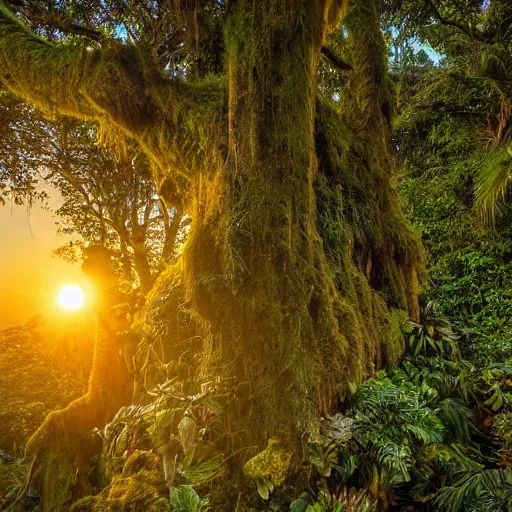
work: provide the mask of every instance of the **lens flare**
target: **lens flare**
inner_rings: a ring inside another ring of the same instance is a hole
[[[62,288],[59,293],[57,298],[57,302],[60,307],[68,311],[75,311],[81,308],[83,304],[84,300],[84,294],[82,290],[79,286],[75,285],[69,285]]]

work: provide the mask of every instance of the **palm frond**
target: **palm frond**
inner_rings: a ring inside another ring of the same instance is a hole
[[[439,510],[450,512],[457,512],[468,509],[470,505],[476,502],[486,506],[478,509],[479,511],[508,512],[512,499],[512,471],[495,469],[490,469],[461,478],[455,485],[443,488],[438,494],[434,502]]]
[[[447,398],[442,400],[439,407],[439,415],[443,423],[447,428],[450,433],[457,442],[464,442],[468,443],[470,440],[470,429],[472,429],[472,414],[471,410],[464,406],[457,400],[453,398]]]
[[[484,220],[490,224],[494,224],[497,218],[502,215],[504,206],[510,194],[512,179],[512,149],[509,147],[505,149],[493,150],[489,155],[483,165],[477,180],[475,207]]]

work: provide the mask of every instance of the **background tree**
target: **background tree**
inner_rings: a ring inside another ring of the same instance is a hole
[[[81,237],[57,250],[57,255],[76,260],[79,256],[77,250],[84,243],[101,245],[110,250],[118,263],[120,278],[130,284],[137,283],[146,292],[163,265],[174,257],[182,214],[176,209],[168,209],[158,195],[145,154],[130,146],[117,153],[97,144],[96,129],[93,125],[80,124],[67,118],[49,123],[34,109],[4,92],[1,110],[5,118],[3,143],[0,152],[0,168],[2,172],[2,199],[30,205],[37,199],[46,204],[48,185],[59,191],[64,203],[56,210],[60,232]]]
[[[56,212],[60,219],[60,230],[65,233],[77,233],[88,243],[101,245],[111,250],[120,264],[122,277],[130,283],[134,281],[134,273],[142,291],[146,292],[165,263],[173,258],[182,214],[175,209],[169,210],[158,195],[148,162],[143,153],[133,148],[126,148],[124,154],[118,155],[95,146],[96,133],[93,127],[65,122],[54,138],[58,143],[57,155],[51,166],[43,170],[44,181],[60,191],[64,201]]]

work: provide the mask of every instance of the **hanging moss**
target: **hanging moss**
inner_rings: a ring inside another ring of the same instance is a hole
[[[158,173],[158,180],[183,194],[188,190],[187,183],[199,167],[219,168],[223,160],[221,139],[223,129],[225,84],[222,78],[210,77],[200,82],[192,83],[165,78],[149,55],[134,46],[113,41],[108,42],[101,48],[71,44],[52,44],[34,35],[0,1],[0,62],[2,66],[1,81],[15,94],[33,103],[49,116],[62,115],[98,122],[105,138],[122,146],[125,137],[133,137],[151,158]],[[172,168],[173,178],[168,174]]]
[[[374,2],[355,4],[345,19],[349,34],[347,49],[354,70],[348,79],[339,106],[330,105],[327,100],[320,98],[317,113],[317,151],[323,176],[319,181],[320,204],[323,236],[329,256],[337,262],[347,258],[339,254],[348,238],[353,250],[353,260],[375,290],[381,293],[389,305],[408,310],[411,317],[417,318],[419,314],[417,300],[420,275],[424,266],[424,253],[419,239],[405,219],[396,190],[395,165],[391,153],[389,134],[392,113],[393,95],[387,72],[386,51],[379,25],[378,13]],[[334,230],[327,225],[336,210],[339,224],[348,223],[349,228]]]
[[[144,452],[136,451],[126,460],[121,474],[115,475],[110,483],[96,496],[88,496],[78,501],[71,507],[70,512],[128,512],[132,511],[163,512],[169,512],[168,490],[163,479],[163,472],[159,459],[152,452]]]

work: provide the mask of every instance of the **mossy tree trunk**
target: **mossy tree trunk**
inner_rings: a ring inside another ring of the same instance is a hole
[[[275,432],[291,444],[305,434],[316,437],[320,417],[332,413],[349,382],[357,383],[402,353],[397,317],[387,307],[408,309],[413,317],[417,318],[417,267],[421,260],[419,244],[403,218],[393,185],[393,169],[389,145],[389,92],[386,88],[385,47],[374,2],[355,3],[350,14],[353,29],[351,41],[357,101],[347,98],[358,115],[358,155],[353,162],[336,162],[323,153],[324,164],[334,176],[328,187],[350,196],[356,186],[342,182],[346,173],[367,184],[366,200],[371,218],[351,220],[353,224],[369,223],[359,241],[345,218],[345,230],[335,236],[343,261],[335,262],[347,276],[340,281],[326,252],[317,212],[318,142],[315,138],[315,123],[318,113],[316,76],[320,50],[331,16],[346,6],[319,1],[241,0],[231,4],[226,37],[229,95],[227,164],[222,173],[201,176],[193,206],[194,230],[184,256],[187,293],[201,319],[208,322],[209,355],[216,368],[223,364],[230,368],[227,377],[236,377],[238,398],[230,414],[234,430],[248,430],[248,443],[260,444]],[[340,211],[329,212],[327,222],[334,223],[342,213],[343,205],[334,205]],[[331,145],[340,144],[333,130]],[[390,298],[388,306],[378,292]],[[320,121],[316,131],[327,129]]]
[[[242,421],[254,425],[249,434],[252,443],[262,441],[277,431],[289,439],[317,431],[320,414],[332,412],[335,392],[343,390],[349,380],[359,380],[369,369],[364,366],[371,361],[361,345],[350,347],[340,325],[344,311],[326,261],[316,222],[316,208],[313,184],[317,170],[314,134],[317,65],[328,14],[326,3],[321,1],[246,0],[233,3],[230,8],[226,40],[229,90],[229,140],[227,166],[222,173],[203,177],[199,186],[200,200],[193,203],[194,233],[185,254],[186,278],[194,307],[201,317],[208,321],[213,341],[212,356],[224,365],[234,368],[241,396],[232,412],[233,428],[239,431]]]
[[[334,412],[349,383],[358,383],[401,354],[400,310],[409,309],[411,316],[417,316],[417,271],[421,264],[421,248],[405,222],[393,187],[392,164],[388,146],[384,88],[385,52],[374,1],[354,0],[351,12],[355,91],[341,102],[346,108],[360,109],[360,124],[346,141],[341,114],[318,96],[316,78],[321,46],[326,35],[347,6],[340,0],[233,0],[228,3],[225,35],[227,78],[185,83],[163,77],[150,59],[130,46],[114,44],[100,51],[54,46],[32,36],[0,5],[0,80],[17,94],[49,111],[98,121],[105,130],[135,138],[151,158],[168,206],[183,205],[193,222],[186,248],[179,262],[161,275],[149,297],[145,318],[157,322],[151,308],[164,290],[171,306],[188,299],[205,342],[198,349],[198,377],[220,376],[232,384],[233,398],[223,412],[226,431],[244,433],[242,444],[264,447],[269,436],[277,436],[291,453],[303,439],[317,437],[321,417]],[[47,500],[44,510],[59,510]],[[175,315],[157,320],[170,323]],[[185,295],[178,300],[169,290]]]

